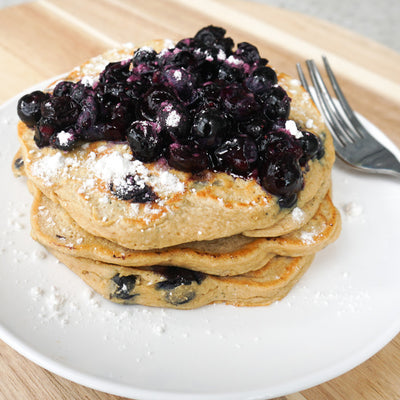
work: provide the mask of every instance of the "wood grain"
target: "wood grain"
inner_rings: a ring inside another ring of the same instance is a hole
[[[0,103],[32,85],[65,72],[120,42],[133,42],[139,44],[155,38],[177,39],[191,35],[203,26],[211,23],[224,26],[235,40],[248,41],[257,45],[262,53],[282,70],[295,76],[295,63],[310,58],[318,59],[322,53],[328,55],[354,108],[382,129],[400,147],[400,54],[360,36],[323,21],[281,9],[239,0],[196,0],[189,2],[185,0],[85,0],[42,0],[35,2],[0,10],[0,56],[2,77],[7,77],[0,87]],[[381,351],[363,364],[342,376],[308,390],[284,396],[279,400],[347,400],[351,399],[376,400],[400,400],[400,334]],[[0,399],[58,399],[116,400],[121,398],[83,387],[51,373],[27,360],[4,343],[0,341]]]

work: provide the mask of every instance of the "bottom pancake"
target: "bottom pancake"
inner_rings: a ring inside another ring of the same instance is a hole
[[[192,309],[214,303],[224,303],[239,306],[265,306],[283,298],[297,282],[307,269],[315,256],[291,257],[275,256],[263,268],[246,274],[230,277],[221,277],[177,267],[157,266],[145,268],[134,268],[124,267],[83,258],[69,256],[53,249],[49,249],[57,258],[81,278],[94,290],[105,298],[120,304],[133,304],[180,309]]]

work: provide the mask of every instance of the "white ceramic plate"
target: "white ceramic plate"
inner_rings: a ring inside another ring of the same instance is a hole
[[[320,253],[304,277],[285,299],[268,307],[245,308],[217,305],[190,311],[155,309],[138,306],[121,306],[110,303],[88,289],[83,282],[44,251],[29,236],[29,210],[31,199],[23,179],[15,179],[10,170],[11,160],[18,147],[16,136],[16,99],[0,107],[0,159],[2,196],[0,202],[0,337],[19,352],[36,363],[64,377],[84,385],[107,392],[137,399],[266,399],[298,391],[321,383],[347,371],[364,361],[385,346],[400,330],[400,271],[398,258],[400,182],[393,179],[361,174],[338,163],[333,170],[334,199],[339,208],[352,203],[357,215],[343,217],[343,231],[338,241]]]

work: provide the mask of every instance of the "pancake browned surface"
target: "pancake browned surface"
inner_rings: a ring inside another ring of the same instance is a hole
[[[239,306],[264,306],[281,299],[287,294],[308,268],[314,256],[293,257],[274,257],[261,269],[247,274],[231,277],[220,277],[176,267],[138,268],[128,268],[86,259],[68,256],[54,250],[50,250],[58,259],[79,276],[92,288],[106,298],[117,303],[132,304],[183,309],[191,309],[214,303],[224,303]]]
[[[88,258],[106,263],[130,267],[137,267],[157,265],[184,267],[193,270],[215,275],[237,275],[262,268],[274,255],[301,256],[313,254],[335,240],[340,230],[340,218],[328,195],[321,204],[318,211],[311,220],[305,224],[298,230],[284,236],[268,238],[251,238],[240,235],[208,241],[194,242],[157,250],[131,250],[120,246],[103,238],[94,236],[80,228],[66,212],[57,204],[53,202],[34,187],[34,198],[31,215],[32,236],[44,246],[75,257]]]
[[[47,89],[38,111],[40,120],[20,122],[18,128],[20,148],[12,163],[15,176],[25,175],[34,199],[31,216],[33,236],[97,291],[112,301],[179,308],[193,308],[216,302],[240,305],[266,305],[284,296],[307,268],[315,254],[337,238],[340,230],[340,217],[331,200],[331,170],[335,159],[332,139],[315,106],[298,81],[283,73],[275,73],[248,43],[240,44],[237,51],[228,54],[219,46],[213,54],[199,47],[183,58],[183,48],[193,42],[185,39],[175,47],[158,39],[136,50],[130,45],[125,45],[90,60]],[[199,129],[199,119],[209,109],[223,115],[225,128],[210,139],[210,128],[216,117],[193,139],[193,129]],[[208,67],[201,72],[202,86],[189,94],[186,89],[194,87],[188,69],[197,62]],[[120,115],[130,116],[129,133],[135,123],[140,122],[140,137],[130,137]],[[193,41],[206,40],[222,32],[221,28],[209,27]],[[149,97],[161,85],[168,101]],[[216,100],[207,79],[222,87]],[[211,74],[206,62],[214,62],[219,68],[217,77]],[[228,51],[231,42],[213,38],[214,42]],[[235,93],[240,93],[241,111],[229,99],[235,98]],[[227,166],[221,160],[228,152],[233,154],[232,163]],[[180,62],[172,69],[164,64],[177,57]],[[182,165],[182,151],[191,155]],[[275,107],[272,112],[265,109],[267,102]],[[219,111],[229,104],[229,113]],[[148,151],[139,154],[142,145]],[[277,175],[279,183],[270,183]],[[151,106],[158,111],[151,116]],[[150,82],[150,88],[139,90]]]

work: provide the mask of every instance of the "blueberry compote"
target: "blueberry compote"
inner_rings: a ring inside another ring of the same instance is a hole
[[[233,40],[225,35],[224,28],[209,26],[202,29],[192,38],[181,39],[173,48],[164,49],[159,53],[148,47],[137,49],[130,60],[109,63],[92,86],[79,82],[63,81],[58,83],[51,94],[38,91],[23,96],[18,103],[18,114],[22,121],[35,130],[34,139],[38,147],[51,146],[64,151],[72,150],[79,142],[104,140],[113,141],[127,141],[135,158],[143,162],[154,162],[163,157],[171,167],[188,172],[197,173],[206,169],[226,172],[236,176],[257,179],[266,191],[278,196],[280,207],[292,207],[296,202],[298,193],[304,185],[303,178],[309,160],[322,157],[324,153],[321,141],[314,135],[305,131],[295,137],[284,127],[290,113],[290,99],[284,89],[279,86],[275,71],[267,65],[268,61],[260,56],[256,47],[246,42],[239,43],[235,50]]]

